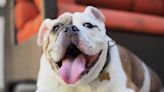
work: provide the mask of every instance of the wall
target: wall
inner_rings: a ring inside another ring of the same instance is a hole
[[[0,17],[0,89],[3,89],[4,87],[4,18],[2,17]]]
[[[4,8],[7,2],[7,0],[0,0],[0,92],[3,92],[5,83],[4,80],[4,35],[5,29],[4,31],[5,27],[5,22],[4,17],[2,17],[4,14],[3,10],[4,12]]]

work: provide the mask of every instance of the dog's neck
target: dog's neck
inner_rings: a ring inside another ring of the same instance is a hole
[[[110,56],[111,58],[110,53],[110,49],[117,44],[116,43],[116,42],[112,40],[110,40],[112,41],[107,41],[108,46],[107,49],[108,47],[107,52],[106,56],[107,55],[106,57],[106,61],[103,67],[103,68],[100,73],[103,72],[103,71],[107,65],[108,65],[110,61]],[[110,42],[111,42],[113,43],[111,44]]]

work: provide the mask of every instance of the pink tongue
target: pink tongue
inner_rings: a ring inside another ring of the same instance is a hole
[[[85,65],[86,61],[84,57],[85,56],[81,54],[74,59],[74,60],[70,58],[67,58],[62,61],[62,65],[59,70],[59,74],[66,83],[70,84],[74,83],[79,79],[81,74],[85,69]]]

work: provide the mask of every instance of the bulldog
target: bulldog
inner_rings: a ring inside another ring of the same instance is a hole
[[[56,19],[50,20],[52,19],[45,19],[41,25],[38,36],[38,45],[43,47],[43,53],[41,57],[40,68],[37,84],[37,88],[36,92],[160,92],[161,85],[159,77],[150,69],[147,66],[144,62],[132,53],[126,49],[116,44],[116,42],[107,36],[104,22],[105,18],[103,14],[96,8],[88,5],[84,12],[66,13],[63,14]]]

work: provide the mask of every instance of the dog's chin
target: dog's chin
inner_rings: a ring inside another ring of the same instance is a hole
[[[65,54],[63,58],[58,62],[56,63],[57,67],[58,73],[62,80],[67,84],[74,84],[84,76],[88,74],[91,68],[95,65],[98,60],[101,53],[101,51],[98,53],[94,55],[88,55],[84,53],[72,43],[68,46],[66,53],[65,51],[64,55]]]

